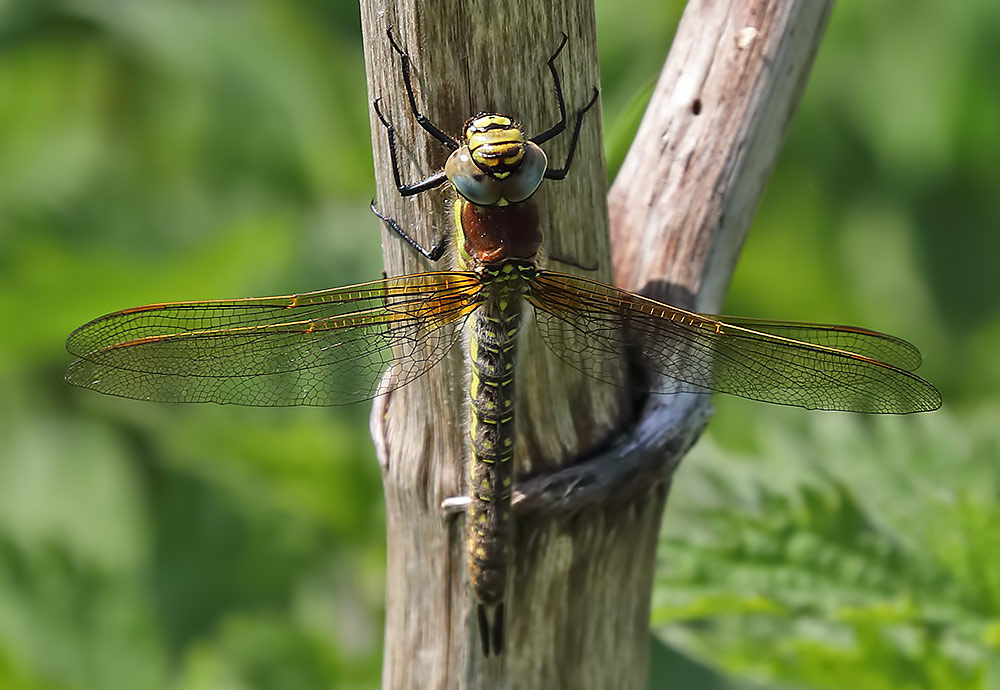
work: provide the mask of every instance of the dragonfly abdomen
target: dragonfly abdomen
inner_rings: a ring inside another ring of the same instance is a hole
[[[494,621],[492,625],[480,624],[491,629],[489,635],[483,630],[484,651],[492,638],[494,650],[499,654],[503,641],[503,616],[502,603],[505,595],[508,563],[512,546],[513,528],[510,508],[514,469],[514,378],[517,341],[521,323],[523,280],[518,270],[507,263],[492,276],[484,277],[485,302],[469,319],[470,398],[469,431],[470,446],[469,489],[471,500],[466,519],[466,533],[471,587],[482,607],[479,618],[483,621],[487,609],[493,609]]]

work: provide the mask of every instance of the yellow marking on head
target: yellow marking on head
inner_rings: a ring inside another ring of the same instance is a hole
[[[468,129],[484,129],[492,125],[500,127],[510,127],[515,123],[507,116],[500,114],[486,114],[472,118],[468,125]]]
[[[525,138],[523,133],[518,127],[510,126],[509,119],[508,124],[488,129],[474,125],[466,130],[466,141],[471,152],[484,146],[494,147],[500,150],[520,151],[523,155]]]
[[[488,167],[513,167],[523,159],[524,151],[523,144],[519,141],[503,135],[497,136],[500,132],[492,132],[483,134],[475,134],[469,141],[470,154],[475,163]],[[501,174],[508,170],[501,170]]]
[[[518,166],[525,156],[525,137],[523,132],[515,122],[506,117],[485,116],[472,119],[464,132],[466,143],[473,161],[481,169],[489,172],[497,177],[508,174],[510,170]]]

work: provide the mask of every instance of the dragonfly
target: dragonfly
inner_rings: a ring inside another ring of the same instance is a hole
[[[372,105],[388,139],[394,181],[400,195],[410,196],[446,185],[452,193],[453,229],[432,248],[425,248],[390,217],[372,209],[400,237],[431,261],[441,260],[450,238],[454,248],[454,269],[411,274],[314,292],[271,297],[158,303],[118,311],[90,321],[70,334],[66,348],[75,357],[65,377],[71,384],[122,397],[163,402],[205,402],[259,406],[336,405],[369,400],[412,382],[437,364],[467,332],[469,372],[466,540],[470,585],[476,601],[481,646],[485,655],[503,653],[507,573],[513,547],[511,500],[514,477],[515,376],[519,335],[526,309],[534,309],[531,322],[551,350],[568,365],[596,379],[657,394],[721,392],[764,402],[814,409],[904,415],[937,409],[942,401],[934,386],[914,373],[922,361],[918,348],[900,338],[859,327],[718,316],[691,312],[616,287],[540,266],[539,253],[543,240],[533,196],[544,179],[564,180],[570,168],[585,115],[598,99],[598,90],[577,112],[564,165],[553,168],[540,145],[564,132],[569,121],[556,65],[567,36],[548,60],[560,118],[550,129],[530,138],[516,120],[504,114],[482,112],[466,121],[460,138],[449,136],[419,111],[410,76],[410,58],[388,30],[388,38],[399,60],[410,111],[422,128],[451,152],[443,168],[415,182],[403,184],[397,158],[395,130],[376,101]],[[642,381],[628,381],[627,371],[642,371]]]

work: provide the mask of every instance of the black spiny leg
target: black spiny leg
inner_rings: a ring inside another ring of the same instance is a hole
[[[550,179],[561,180],[565,178],[569,170],[574,156],[584,115],[594,106],[597,101],[599,94],[598,88],[594,87],[592,99],[577,113],[575,125],[570,144],[569,150],[566,161],[562,168],[557,169],[549,168],[545,171],[545,178]]]
[[[406,197],[415,195],[437,187],[448,181],[443,169],[423,179],[411,184],[404,184],[401,179],[398,162],[395,130],[379,108],[380,98],[373,101],[373,108],[381,124],[386,128],[394,182],[400,195]],[[392,49],[400,56],[401,68],[411,111],[417,122],[422,128],[451,150],[456,150],[460,144],[444,133],[418,111],[411,81],[409,57],[395,40],[390,26],[387,33]],[[443,236],[433,248],[428,250],[406,232],[394,219],[379,212],[372,200],[371,210],[396,233],[424,257],[432,261],[440,260],[446,247],[447,233]]]
[[[409,56],[398,44],[392,35],[392,27],[390,26],[387,31],[388,38],[392,47],[400,57],[402,75],[412,114],[419,125],[433,137],[451,150],[457,150],[461,144],[446,134],[437,127],[425,116],[421,113],[417,107],[411,81]]]
[[[391,163],[394,181],[401,196],[407,197],[424,192],[444,184],[447,180],[444,170],[439,171],[415,183],[404,185],[401,180],[398,164],[394,128],[384,116],[379,107],[380,98],[372,102],[375,113],[387,132]]]
[[[581,269],[582,270],[592,272],[598,270],[599,264],[596,262],[586,265],[580,263],[575,259],[568,256],[564,256],[556,254],[550,251],[547,257],[551,260]]]
[[[373,198],[370,207],[373,213],[383,221],[398,235],[423,256],[431,261],[436,262],[442,257],[447,244],[447,233],[443,235],[435,246],[429,250],[422,246],[418,241],[413,238],[391,217],[383,214],[376,208],[375,201]]]
[[[596,103],[599,93],[595,86],[592,100],[577,113],[575,125],[566,161],[563,167],[559,169],[548,168],[545,172],[545,177],[549,179],[561,180],[565,178],[573,160],[584,115]],[[596,262],[591,265],[584,265],[568,257],[563,257],[554,254],[550,254],[551,259],[588,271],[594,271],[599,268]]]
[[[560,113],[560,120],[552,127],[548,130],[530,139],[535,143],[540,144],[558,135],[565,129],[566,123],[566,110],[564,98],[558,73],[555,67],[554,62],[563,49],[568,40],[567,34],[563,33],[563,39],[557,49],[549,59],[547,63],[554,82],[557,101]]]

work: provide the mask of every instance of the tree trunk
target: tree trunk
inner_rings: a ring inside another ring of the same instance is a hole
[[[384,688],[644,688],[650,600],[659,525],[673,469],[701,431],[710,411],[707,396],[679,395],[653,400],[639,416],[631,411],[627,391],[595,382],[559,364],[526,323],[518,370],[515,513],[518,529],[508,594],[507,648],[501,657],[483,658],[468,583],[460,518],[447,518],[440,508],[443,499],[464,495],[466,391],[460,347],[419,380],[376,401],[371,426],[384,479],[389,538]],[[831,3],[786,0],[742,2],[690,2],[647,114],[610,195],[615,271],[622,286],[703,310],[717,309],[751,217],[808,73]],[[559,119],[547,60],[566,33],[570,41],[556,61],[570,116],[586,103],[597,80],[595,20],[590,0],[433,0],[361,0],[369,93],[396,128],[403,182],[412,182],[442,167],[448,151],[417,126],[409,111],[398,60],[385,34],[389,27],[411,58],[417,108],[445,131],[457,136],[467,118],[483,110],[511,114],[533,136]],[[565,181],[546,181],[538,193],[542,228],[552,255],[600,267],[586,276],[611,283],[599,107],[587,114],[572,170]],[[385,130],[371,113],[378,207],[429,247],[451,229],[445,194],[436,190],[402,200],[393,184]],[[447,268],[430,264],[394,235],[385,233],[383,247],[389,275]],[[569,141],[567,134],[544,145],[554,166],[562,165]]]

